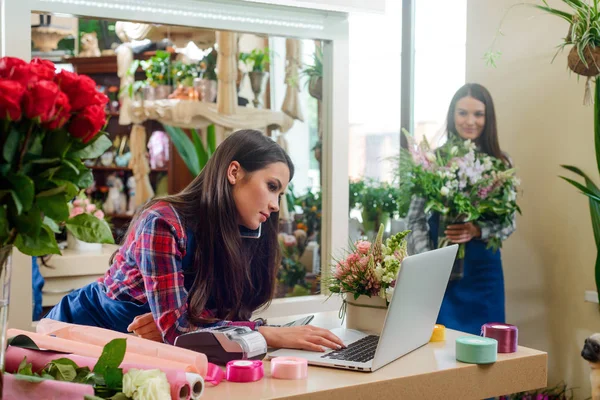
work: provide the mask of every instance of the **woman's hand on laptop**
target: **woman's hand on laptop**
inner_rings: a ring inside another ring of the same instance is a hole
[[[273,327],[265,326],[259,327],[259,332],[264,336],[268,346],[276,348],[281,348],[298,349],[321,352],[325,351],[324,347],[336,350],[345,346],[342,340],[340,339],[329,330],[309,325],[304,326],[288,327]]]

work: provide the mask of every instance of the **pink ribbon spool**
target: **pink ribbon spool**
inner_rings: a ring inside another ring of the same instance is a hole
[[[481,334],[485,337],[496,339],[498,342],[498,353],[513,353],[517,351],[518,343],[518,328],[513,325],[501,323],[487,323],[482,326]]]
[[[308,367],[307,360],[303,358],[293,357],[277,357],[270,360],[271,368],[271,377],[278,379],[285,379],[290,380],[307,379]]]
[[[231,382],[253,382],[262,379],[264,375],[264,369],[262,361],[240,360],[231,360],[226,365],[226,379]]]

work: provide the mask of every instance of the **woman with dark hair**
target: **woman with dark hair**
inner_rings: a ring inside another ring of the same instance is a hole
[[[516,228],[514,215],[511,222],[505,225],[493,220],[480,220],[448,225],[443,233],[452,243],[466,243],[463,273],[454,271],[446,291],[437,322],[452,329],[479,335],[483,324],[490,322],[505,322],[505,298],[502,265],[500,252],[487,248],[487,240],[492,238],[507,239]],[[447,116],[447,133],[449,141],[456,138],[473,141],[479,151],[504,161],[508,165],[512,165],[508,157],[499,148],[495,111],[491,96],[487,89],[478,84],[466,84],[457,91],[450,104]],[[413,196],[407,217],[408,229],[412,230],[409,240],[412,253],[421,253],[437,246],[440,215],[436,212],[426,216],[425,209],[426,199]]]
[[[327,330],[310,326],[283,328],[263,326],[262,321],[248,321],[255,310],[269,304],[273,296],[281,255],[277,237],[279,202],[294,174],[293,162],[281,147],[259,131],[243,130],[232,134],[221,143],[200,174],[180,193],[151,201],[142,208],[132,222],[120,248],[113,256],[110,268],[102,279],[66,296],[50,311],[47,318],[78,324],[96,326],[123,332],[133,331],[140,336],[172,343],[181,334],[202,328],[225,325],[245,325],[262,333],[269,346],[323,351],[323,346],[336,349],[343,345],[342,341]]]

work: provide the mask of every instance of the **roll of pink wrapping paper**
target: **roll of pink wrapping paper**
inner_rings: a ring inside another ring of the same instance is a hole
[[[51,380],[47,380],[37,383],[17,379],[11,374],[5,373],[3,376],[3,400],[17,400],[28,399],[51,400],[81,400],[87,395],[94,396],[94,390],[91,385],[60,381]]]
[[[145,339],[139,337],[101,328],[66,323],[49,319],[43,319],[37,324],[36,331],[46,335],[53,335],[65,339],[77,341],[83,343],[87,343],[102,347],[115,338],[127,338],[127,351],[142,355],[194,365],[201,376],[206,378],[207,370],[207,359],[205,355],[194,351],[174,346]]]
[[[61,358],[67,358],[75,362],[78,366],[93,369],[97,361],[97,358],[89,357],[46,351],[41,351],[33,350],[12,346],[8,346],[5,357],[5,368],[8,373],[16,373],[21,362],[26,356],[27,362],[31,363],[33,372],[39,372],[51,361]],[[140,369],[160,369],[166,374],[171,390],[171,396],[172,400],[189,400],[192,394],[192,389],[188,381],[187,372],[167,368],[151,366],[139,364],[132,364],[123,362],[120,366],[126,374],[131,368]],[[194,390],[200,393],[203,389],[203,380],[200,378],[202,386],[196,387]],[[197,374],[192,374],[198,376]]]
[[[7,333],[7,337],[11,337],[19,335],[23,335],[27,336],[33,340],[39,348],[49,350],[67,353],[96,358],[97,359],[102,353],[102,347],[70,340],[45,335],[16,329],[8,329]],[[130,364],[136,364],[145,365],[155,368],[167,368],[189,372],[198,373],[196,366],[190,364],[168,360],[159,359],[130,352],[128,348],[123,362]]]

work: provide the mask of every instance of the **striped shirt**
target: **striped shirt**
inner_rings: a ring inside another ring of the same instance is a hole
[[[105,276],[98,281],[105,286],[108,297],[115,300],[134,302],[138,304],[148,304],[165,343],[174,343],[176,336],[203,328],[226,325],[241,325],[256,329],[261,323],[246,321],[218,321],[214,323],[203,325],[192,324],[189,319],[188,294],[184,284],[183,261],[187,251],[195,250],[185,248],[188,238],[184,227],[174,208],[166,202],[158,202],[142,213],[117,253],[111,266]],[[199,315],[203,318],[214,318],[215,310],[204,309]]]

